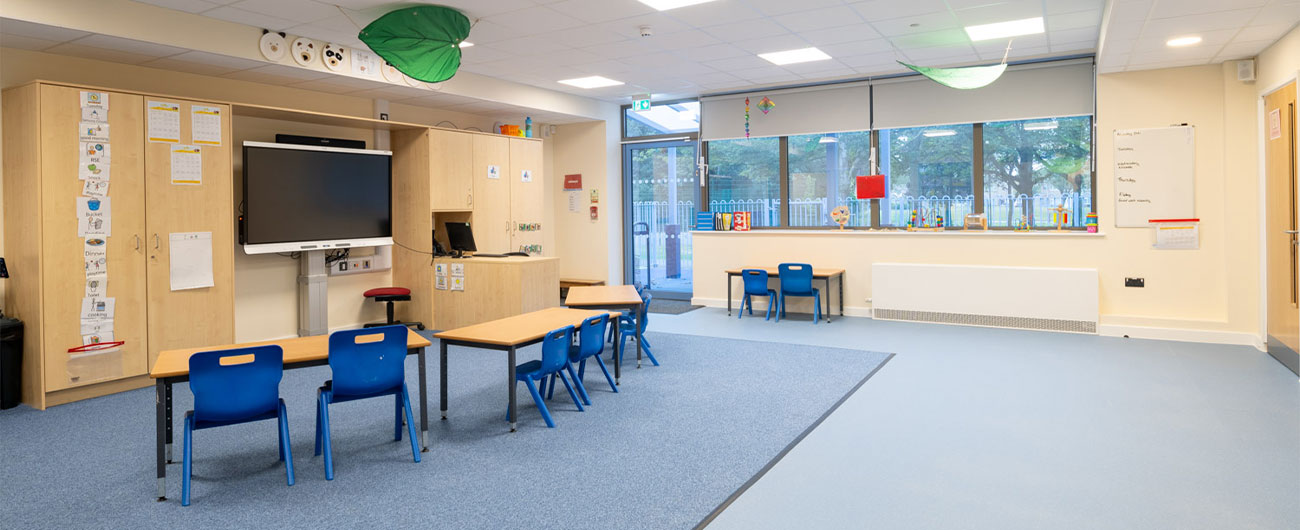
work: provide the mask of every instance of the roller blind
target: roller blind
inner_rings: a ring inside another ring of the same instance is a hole
[[[745,98],[750,97],[750,137],[764,137],[868,130],[871,122],[870,88],[866,82],[850,84],[753,92],[742,94],[701,98],[701,140],[745,138]],[[765,95],[777,105],[766,115],[757,107]]]
[[[873,81],[874,128],[878,129],[1060,117],[1092,114],[1094,106],[1094,67],[1090,59],[1013,66],[998,80],[987,87],[971,90],[951,89],[919,76],[897,79]]]

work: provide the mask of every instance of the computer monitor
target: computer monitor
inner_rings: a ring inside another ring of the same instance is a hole
[[[461,222],[445,222],[444,224],[450,247],[454,254],[459,256],[466,252],[476,252],[476,248],[471,228],[469,223]]]

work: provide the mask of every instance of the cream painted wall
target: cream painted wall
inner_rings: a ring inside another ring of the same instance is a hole
[[[1272,91],[1295,78],[1300,68],[1300,27],[1297,27],[1266,49],[1257,57],[1256,70],[1256,86],[1261,95]]]
[[[374,99],[322,93],[312,91],[50,54],[4,48],[0,52],[0,87],[9,87],[40,79],[194,98],[260,104],[365,117],[373,116]],[[236,340],[247,341],[297,336],[297,261],[273,255],[247,256],[237,247],[235,265]],[[328,324],[331,329],[351,327],[367,322],[383,320],[385,312],[380,304],[366,301],[360,294],[370,288],[391,285],[391,272],[382,272],[331,277],[329,281]],[[343,128],[236,116],[233,124],[234,140],[237,145],[246,140],[273,141],[276,132],[358,139],[374,145],[374,133],[367,129]],[[390,118],[397,121],[434,125],[447,119],[462,128],[475,127],[489,131],[494,120],[476,115],[389,103]],[[236,148],[234,161],[235,183],[242,182],[241,152]],[[543,225],[553,225],[554,208],[549,199],[544,206]],[[543,243],[548,255],[554,255],[553,235],[548,233]],[[549,164],[550,140],[544,143],[544,164]],[[0,192],[3,188],[3,175],[0,175]],[[237,183],[236,196],[243,190]]]
[[[871,262],[886,262],[1098,268],[1100,279],[1100,304],[1102,333],[1250,344],[1258,344],[1260,333],[1259,285],[1258,160],[1254,86],[1235,81],[1234,64],[1110,74],[1098,77],[1097,205],[1103,237],[1053,237],[1005,235],[872,234],[868,232],[845,234],[822,232],[767,235],[761,232],[696,234],[694,242],[695,303],[725,306],[726,284],[723,269],[748,265],[772,265],[784,261],[806,261],[822,267],[841,267],[847,269],[846,303],[851,313],[865,314],[869,307]],[[1150,249],[1151,230],[1114,227],[1112,132],[1116,129],[1162,126],[1185,122],[1196,126],[1196,207],[1202,230],[1199,251],[1159,251]],[[1146,277],[1145,289],[1123,288],[1124,276]]]
[[[560,274],[562,278],[611,280],[608,271],[607,255],[611,241],[606,235],[609,216],[605,206],[614,197],[604,183],[606,176],[606,154],[603,146],[606,139],[606,124],[602,121],[559,125],[552,141],[554,151],[551,187],[555,208],[556,244],[561,252]],[[579,192],[579,207],[577,213],[568,210],[568,192],[563,190],[564,174],[582,174],[584,189]],[[593,221],[589,215],[589,196],[593,188],[600,193],[600,219]]]

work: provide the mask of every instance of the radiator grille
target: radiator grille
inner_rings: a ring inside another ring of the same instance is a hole
[[[1055,331],[1096,334],[1096,322],[1087,321],[988,315],[887,309],[873,308],[873,318],[885,320],[894,320],[954,324],[963,325]]]

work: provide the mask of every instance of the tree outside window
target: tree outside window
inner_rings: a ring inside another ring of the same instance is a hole
[[[1091,117],[1084,116],[1043,120],[1027,120],[985,123],[983,127],[983,144],[985,208],[990,226],[1017,227],[1023,217],[1029,227],[1054,227],[1052,208],[1063,206],[1071,212],[1066,226],[1078,227],[1084,225],[1084,216],[1092,211]]]

